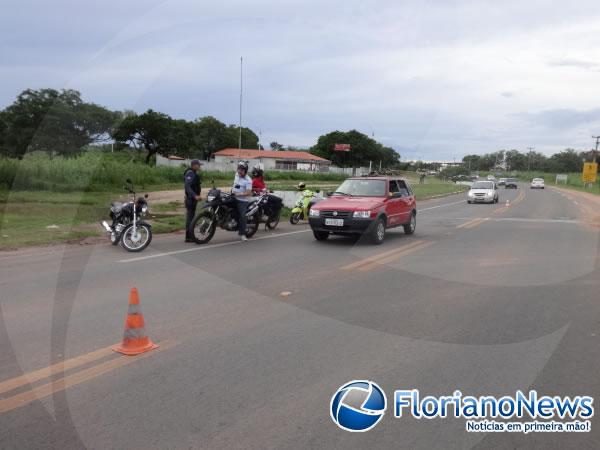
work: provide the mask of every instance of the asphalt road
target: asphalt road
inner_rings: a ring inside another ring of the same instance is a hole
[[[417,389],[431,395],[450,395],[457,389],[468,395],[514,395],[515,391],[534,389],[545,395],[600,395],[599,229],[587,223],[578,203],[557,190],[533,191],[501,191],[498,205],[468,205],[462,195],[419,203],[417,232],[412,237],[393,229],[381,247],[339,237],[317,243],[306,226],[283,225],[275,232],[260,231],[249,243],[238,242],[234,234],[218,231],[211,245],[197,246],[181,243],[181,236],[159,236],[145,252],[133,255],[107,244],[30,250],[0,256],[0,448],[23,449],[58,448],[62,449],[313,448],[599,448],[600,426],[592,419],[592,433],[466,433],[464,419],[395,419],[391,403],[383,420],[369,433],[349,433],[336,428],[329,415],[329,401],[338,387],[354,379],[373,379],[390,395],[396,389]],[[121,357],[106,348],[120,340],[131,286],[138,287],[149,336],[162,347],[141,357]]]

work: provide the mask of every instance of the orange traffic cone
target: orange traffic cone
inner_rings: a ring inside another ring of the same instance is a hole
[[[144,326],[145,326],[144,320],[140,305],[137,288],[132,288],[130,293],[128,311],[125,323],[125,329],[122,343],[112,348],[115,351],[127,355],[137,355],[155,349],[159,345],[154,344],[146,334]]]

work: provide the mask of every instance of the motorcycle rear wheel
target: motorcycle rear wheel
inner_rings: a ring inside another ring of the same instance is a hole
[[[196,244],[204,244],[209,242],[213,237],[215,233],[216,229],[216,224],[214,215],[209,211],[204,211],[196,217],[193,221],[191,225],[194,240]]]
[[[273,217],[269,217],[265,224],[267,228],[272,230],[276,228],[280,220],[280,212]]]

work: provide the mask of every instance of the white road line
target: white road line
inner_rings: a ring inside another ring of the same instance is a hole
[[[436,220],[478,220],[476,219],[497,222],[518,222],[541,223],[551,223],[580,224],[585,223],[579,220],[563,219],[543,219],[507,217],[507,218],[476,217],[435,217]]]
[[[434,209],[450,206],[458,204],[465,203],[465,200],[461,200],[461,201],[451,203],[440,205],[435,206],[417,210],[418,213]]]
[[[312,231],[309,229],[307,230],[302,230],[284,233],[275,234],[251,239],[245,243],[238,241],[240,240],[205,246],[199,246],[192,248],[174,251],[148,255],[140,257],[125,259],[117,261],[119,263],[125,263],[134,262],[168,256],[215,248],[233,245],[248,245],[248,243],[255,241],[274,238]]]

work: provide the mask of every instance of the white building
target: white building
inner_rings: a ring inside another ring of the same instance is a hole
[[[328,171],[331,161],[314,155],[304,151],[274,151],[250,149],[241,149],[227,148],[214,153],[214,159],[215,163],[236,163],[241,160],[248,161],[250,167],[258,166],[264,169],[287,170],[300,170],[322,172]]]

